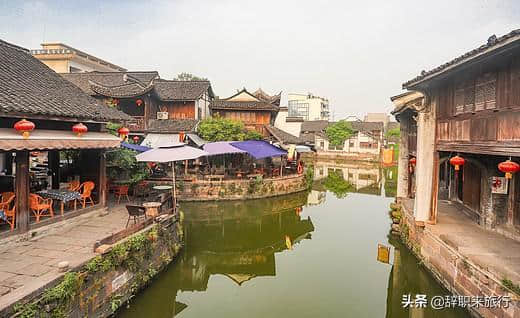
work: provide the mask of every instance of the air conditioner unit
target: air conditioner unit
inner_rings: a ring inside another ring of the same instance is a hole
[[[161,120],[165,120],[168,119],[168,112],[157,112],[157,119]]]

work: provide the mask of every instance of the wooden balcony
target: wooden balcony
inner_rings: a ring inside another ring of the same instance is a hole
[[[128,123],[128,128],[133,132],[143,132],[146,128],[146,121],[144,116],[132,116],[133,120],[132,121]]]

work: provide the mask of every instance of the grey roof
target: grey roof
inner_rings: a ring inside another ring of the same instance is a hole
[[[298,137],[284,131],[278,128],[271,125],[265,125],[266,130],[276,139],[280,142],[286,144],[305,144],[304,140]]]
[[[148,128],[145,132],[152,133],[164,133],[187,132],[195,132],[196,128],[199,121],[195,119],[184,119],[180,120],[149,120],[148,124]]]
[[[317,120],[313,121],[305,121],[302,123],[301,130],[303,132],[312,132],[321,131],[325,130],[329,123],[327,120]]]
[[[221,99],[216,99],[211,101],[209,107],[213,110],[221,110],[225,109],[236,110],[261,110],[278,111],[278,106],[269,103],[264,101],[232,101]]]
[[[161,100],[166,101],[174,101],[178,100],[182,101],[189,100],[195,100],[201,97],[203,93],[209,90],[209,94],[213,97],[213,93],[211,89],[210,81],[189,81],[167,80],[163,80],[161,79],[154,81],[154,92],[157,97]]]
[[[123,87],[122,90],[126,87],[132,89],[137,86],[148,87],[154,79],[159,78],[159,74],[155,71],[137,72],[101,72],[93,71],[95,72],[73,73],[64,73],[59,74],[78,87],[86,93],[90,95],[97,95],[98,93],[92,89],[93,83],[98,87],[112,88]]]
[[[371,131],[378,130],[382,131],[384,127],[384,123],[382,122],[367,122],[357,121],[354,121],[350,122],[351,126],[354,131],[359,131],[366,132]]]
[[[402,85],[405,89],[414,87],[417,84],[422,81],[436,76],[443,72],[461,65],[475,58],[492,52],[510,43],[520,40],[520,29],[516,29],[505,35],[497,38],[494,34],[488,38],[487,43],[480,46],[464,54],[429,71],[422,71],[420,75],[406,82]]]
[[[29,117],[33,115],[54,116],[60,118],[68,118],[106,122],[112,120],[128,120],[130,117],[114,108],[109,107],[99,102],[95,99],[85,94],[77,87],[66,80],[30,54],[28,50],[0,40],[0,115],[25,115]]]
[[[103,86],[93,82],[90,82],[90,89],[99,95],[111,97],[116,98],[129,98],[134,97],[141,96],[147,93],[153,89],[153,82],[151,82],[146,86],[140,83],[132,83],[126,84],[119,86],[111,87]]]
[[[315,140],[315,136],[316,132],[300,132],[300,134],[299,138],[303,140],[306,144],[314,144]]]

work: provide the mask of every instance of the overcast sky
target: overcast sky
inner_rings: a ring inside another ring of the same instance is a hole
[[[491,34],[502,35],[520,27],[520,1],[465,0],[407,1],[390,0],[372,1],[240,0],[142,1],[83,1],[82,5],[74,1],[12,1],[0,0],[0,39],[34,50],[44,41],[62,42],[131,70],[158,70],[162,78],[170,79],[180,72],[188,72],[210,79],[215,93],[221,97],[227,97],[243,86],[252,91],[260,87],[269,93],[283,91],[282,103],[286,104],[287,92],[310,93],[329,98],[336,120],[349,115],[363,116],[366,112],[387,112],[391,109],[389,97],[401,93],[401,84],[419,74],[421,70],[428,70],[484,43]]]

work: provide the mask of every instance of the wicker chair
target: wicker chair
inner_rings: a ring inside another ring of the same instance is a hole
[[[134,224],[137,224],[137,220],[143,215],[146,220],[145,209],[145,208],[141,206],[137,205],[126,205],[126,208],[128,212],[128,219],[125,227],[128,227],[129,222],[132,217],[134,221]]]

